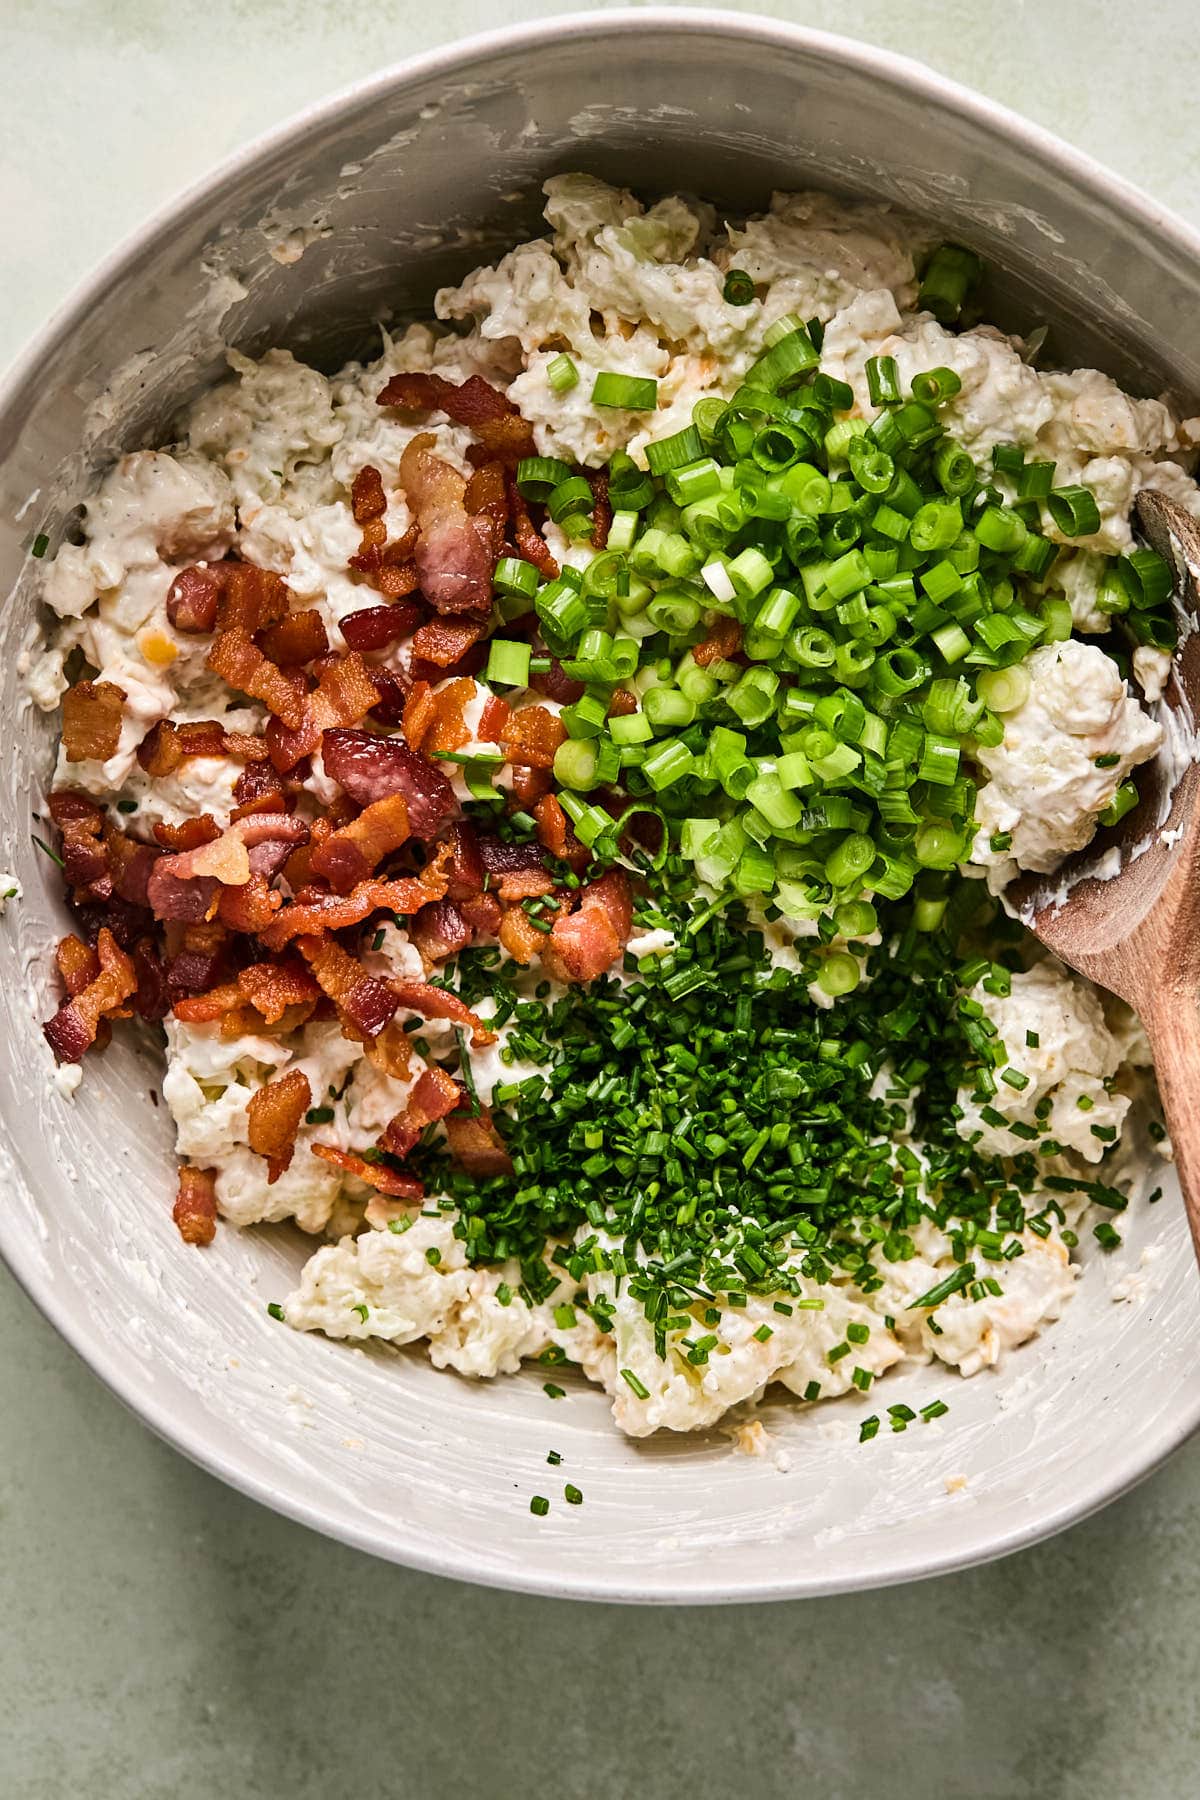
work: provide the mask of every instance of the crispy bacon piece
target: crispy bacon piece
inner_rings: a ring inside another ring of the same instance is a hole
[[[199,635],[210,633],[215,627],[227,565],[201,563],[180,570],[173,580],[166,596],[166,612],[170,624],[180,633]]]
[[[414,1053],[408,1036],[394,1018],[374,1040],[368,1040],[363,1046],[365,1058],[382,1072],[399,1080],[407,1081],[410,1071]]]
[[[444,877],[431,879],[427,868],[418,879],[410,877],[389,880],[373,879],[360,884],[345,896],[330,894],[314,895],[311,890],[302,890],[295,903],[283,908],[261,935],[267,948],[275,952],[300,935],[341,930],[361,923],[373,913],[382,910],[404,915],[415,913],[428,902],[441,897],[444,892]]]
[[[120,687],[111,682],[82,680],[68,689],[62,699],[62,740],[69,763],[90,760],[105,761],[115,755],[119,746],[126,696]]]
[[[450,1155],[466,1172],[481,1177],[510,1175],[515,1171],[512,1159],[496,1128],[490,1110],[485,1108],[476,1116],[460,1110],[447,1117],[445,1126]]]
[[[421,982],[405,981],[394,981],[391,985],[400,1005],[424,1018],[447,1020],[471,1029],[473,1043],[479,1048],[495,1042],[496,1035],[458,996],[438,987]]]
[[[156,840],[165,849],[175,853],[195,850],[215,841],[220,834],[220,830],[211,814],[204,813],[194,817],[185,819],[178,824],[172,824],[165,821],[156,822],[153,829]]]
[[[527,808],[553,789],[552,770],[521,767],[513,767],[511,792],[513,801],[520,807]]]
[[[474,428],[486,422],[516,415],[517,409],[507,396],[479,376],[473,376],[461,384],[454,384],[435,374],[420,372],[402,372],[391,377],[377,397],[379,406],[396,406],[409,411],[441,411],[456,422]]]
[[[106,1016],[120,1014],[124,1002],[136,990],[137,980],[132,960],[118,945],[108,927],[100,927],[96,948],[98,970],[89,983],[62,1003],[55,1014],[42,1028],[58,1062],[78,1062],[96,1040],[100,1023]]]
[[[352,481],[351,502],[353,518],[357,524],[362,525],[383,515],[388,507],[380,471],[369,463],[359,470]]]
[[[168,720],[160,720],[147,732],[136,752],[139,765],[149,775],[156,778],[171,774],[187,757],[228,757],[255,764],[266,760],[269,751],[264,740],[247,733],[227,731],[219,721],[194,721],[176,725]]]
[[[619,717],[628,716],[638,711],[638,701],[636,695],[626,688],[616,688],[611,696],[608,713],[608,717]]]
[[[401,481],[420,528],[414,559],[417,579],[423,594],[436,611],[446,614],[474,613],[485,617],[492,607],[492,582],[496,561],[492,521],[488,515],[470,516],[465,507],[466,481],[458,471],[436,454],[431,434],[417,434],[405,448],[400,465]]]
[[[159,853],[154,847],[133,840],[106,823],[104,830],[105,852],[114,893],[131,905],[144,908],[148,906],[148,883]]]
[[[96,951],[79,937],[72,934],[65,937],[59,942],[55,954],[56,964],[68,996],[73,999],[92,983],[100,973],[100,963]]]
[[[414,558],[392,563],[385,562],[374,582],[375,589],[391,600],[400,600],[414,593],[421,584],[418,564]]]
[[[239,775],[232,794],[238,804],[232,815],[233,820],[259,812],[286,812],[290,802],[282,778],[269,762],[252,764]]]
[[[427,967],[440,962],[472,942],[472,928],[455,902],[448,898],[425,907],[410,921],[409,934]]]
[[[378,700],[378,691],[370,670],[357,652],[351,652],[323,668],[317,687],[302,704],[301,723],[293,729],[277,718],[268,723],[266,735],[272,762],[280,773],[292,769],[301,758],[313,754],[326,730],[354,725],[368,713]]]
[[[554,878],[546,868],[540,848],[535,844],[512,844],[497,837],[481,836],[479,841],[482,860],[491,886],[504,904],[549,893],[555,885]]]
[[[175,1000],[172,1010],[176,1018],[189,1023],[211,1023],[222,1019],[230,1012],[241,1007],[245,1002],[237,982],[229,982],[192,994],[186,994]]]
[[[411,559],[420,530],[414,522],[399,539],[388,542],[385,519],[381,516],[365,522],[358,550],[349,560],[349,567],[366,576],[377,588],[381,585],[379,577],[388,572],[410,571],[412,567]]]
[[[319,999],[321,990],[314,978],[304,966],[291,958],[280,962],[263,962],[253,964],[239,972],[236,986],[242,998],[259,1012],[268,1025],[276,1025],[291,1006],[312,1006]]]
[[[178,730],[174,724],[167,720],[160,720],[153,725],[143,738],[136,751],[137,761],[142,770],[153,778],[161,778],[171,773],[183,761],[183,753]]]
[[[300,1069],[294,1069],[264,1085],[253,1094],[247,1106],[248,1143],[251,1150],[266,1159],[268,1168],[268,1185],[273,1185],[289,1166],[293,1158],[297,1131],[312,1101],[311,1087],[307,1077]]]
[[[254,923],[236,923],[245,914],[235,906],[227,921],[237,929],[254,930],[268,923],[278,904],[267,901],[262,858],[258,871],[253,867],[249,851],[265,844],[294,846],[307,840],[308,825],[289,814],[256,813],[232,824],[225,832],[175,854],[159,857],[148,877],[147,903],[158,918],[197,922],[211,918],[216,910],[218,884],[239,889],[252,883],[252,893],[243,898],[252,902]],[[203,824],[203,818],[169,830],[198,830]]]
[[[302,936],[297,941],[297,948],[309,964],[318,983],[334,1004],[345,1029],[348,1024],[352,1029],[345,1034],[372,1039],[389,1023],[401,1001],[392,984],[371,975],[336,942],[326,937]]]
[[[71,790],[60,790],[48,796],[48,810],[60,833],[64,878],[72,888],[92,890],[89,897],[100,900],[108,897],[94,885],[110,879],[107,853],[102,841],[105,819],[104,811],[89,797]]]
[[[404,1108],[389,1123],[379,1141],[381,1149],[402,1159],[408,1155],[428,1125],[447,1116],[458,1108],[465,1098],[464,1091],[448,1074],[436,1065],[429,1065],[415,1084]]]
[[[381,860],[404,843],[410,835],[407,805],[402,794],[397,793],[371,804],[347,825],[333,832],[316,847],[309,861],[312,875],[326,879],[340,893],[345,893],[358,883],[367,879]]]
[[[470,733],[465,722],[466,709],[476,697],[476,683],[471,677],[456,677],[433,693],[434,708],[432,723],[422,741],[421,748],[427,754],[458,749],[470,740]]]
[[[424,1198],[424,1185],[419,1179],[401,1174],[380,1163],[370,1162],[355,1153],[344,1151],[330,1145],[315,1143],[311,1145],[313,1154],[335,1167],[375,1188],[378,1192],[397,1199],[416,1202]]]
[[[218,1218],[216,1195],[216,1171],[181,1164],[178,1173],[178,1190],[172,1213],[173,1220],[184,1242],[199,1246],[209,1245],[215,1237]]]
[[[419,750],[434,720],[435,704],[431,683],[421,678],[414,683],[405,701],[402,718],[402,725],[405,737],[412,750]]]
[[[491,894],[481,893],[462,900],[459,904],[461,915],[472,931],[494,936],[498,933],[503,914],[501,905],[497,897]]]
[[[350,649],[361,652],[380,650],[411,635],[419,624],[422,614],[420,606],[414,602],[399,601],[395,604],[367,607],[346,616],[340,622],[340,628],[346,643]]]
[[[518,903],[505,908],[498,930],[499,942],[513,960],[525,966],[529,965],[541,952],[546,943],[546,934],[540,931],[532,924],[530,916]]]
[[[534,705],[521,708],[513,712],[502,734],[501,742],[508,752],[508,760],[514,765],[545,769],[552,769],[556,752],[568,734],[560,718],[546,707]]]
[[[526,503],[516,486],[514,476],[510,474],[508,492],[512,538],[515,547],[522,558],[533,564],[546,579],[554,580],[560,573],[559,565],[540,534],[533,525]]]
[[[319,609],[309,608],[289,613],[286,617],[265,630],[260,636],[260,647],[270,660],[282,666],[303,665],[327,654],[329,645],[325,624]]]
[[[433,839],[458,808],[452,786],[445,775],[398,738],[376,736],[366,731],[342,728],[326,730],[322,742],[322,756],[326,772],[356,804],[365,807],[394,795],[404,796],[411,834],[426,841]]]
[[[282,575],[241,561],[222,564],[223,575],[218,610],[218,624],[222,633],[237,629],[251,635],[286,617],[290,608],[290,594]]]
[[[464,498],[465,507],[469,514],[488,517],[492,522],[498,556],[507,531],[509,508],[504,466],[501,461],[492,461],[479,466],[468,482]]]
[[[632,928],[632,898],[628,878],[622,869],[612,869],[581,890],[579,910],[557,919],[542,954],[543,965],[554,978],[573,983],[590,982],[608,969],[624,948]]]
[[[233,627],[220,633],[214,641],[207,658],[207,666],[236,690],[261,700],[278,720],[291,731],[298,731],[304,721],[306,708],[302,682],[292,680],[258,648],[247,630],[241,627]]]
[[[521,459],[536,455],[537,448],[532,429],[528,422],[517,413],[506,417],[484,421],[475,427],[476,444],[467,447],[467,461],[477,468],[483,467],[493,460],[499,460],[507,467],[514,467]]]
[[[613,515],[613,511],[609,496],[609,482],[607,470],[587,471],[587,478],[592,488],[594,499],[592,518],[592,547],[598,551],[606,548]]]
[[[577,873],[585,867],[590,859],[590,851],[578,838],[557,797],[551,793],[539,799],[533,810],[539,843],[552,855],[565,862]]]
[[[246,883],[222,888],[217,898],[217,918],[232,931],[256,936],[267,928],[282,908],[282,897],[271,889],[265,876],[252,871]]]
[[[133,1001],[133,1009],[138,1016],[147,1021],[160,1021],[170,1009],[170,999],[165,968],[153,939],[148,936],[139,940],[131,953],[137,983]]]
[[[511,709],[507,701],[494,693],[488,699],[483,708],[476,731],[479,742],[498,744],[502,743],[502,736],[511,716]]]
[[[697,665],[705,667],[717,661],[732,658],[740,651],[742,644],[742,626],[736,618],[719,615],[710,626],[708,636],[692,649],[693,658]]]
[[[412,650],[414,655],[441,668],[445,668],[454,663],[482,639],[486,630],[486,624],[438,618],[430,621],[419,629],[413,637]]]
[[[456,901],[465,899],[479,893],[484,886],[485,872],[477,831],[468,821],[462,820],[452,825],[439,846],[445,857],[448,897]]]

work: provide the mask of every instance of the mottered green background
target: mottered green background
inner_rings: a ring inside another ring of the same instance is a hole
[[[762,1608],[632,1611],[483,1592],[390,1567],[325,1541],[228,1491],[150,1436],[70,1354],[0,1270],[0,1794],[7,1800],[372,1800],[671,1800],[721,1794],[764,1800],[816,1790],[827,1800],[900,1790],[942,1800],[1187,1800],[1200,1790],[1200,1442],[1190,1446],[1134,1494],[1059,1539],[989,1568],[885,1593]],[[85,271],[150,210],[224,154],[310,100],[409,53],[514,20],[551,16],[565,7],[498,0],[369,0],[0,0],[0,361],[8,359]],[[912,54],[1046,124],[1200,223],[1199,49],[1188,0],[796,1],[753,8]]]

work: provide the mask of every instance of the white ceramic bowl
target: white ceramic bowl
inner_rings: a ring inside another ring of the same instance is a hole
[[[888,196],[978,246],[993,266],[991,316],[1016,327],[1048,319],[1061,355],[1097,361],[1144,391],[1200,392],[1193,321],[1200,303],[1200,242],[1158,208],[1045,134],[895,55],[743,16],[669,10],[544,21],[420,58],[337,97],[252,146],[154,220],[83,288],[12,373],[0,398],[0,592],[16,587],[3,616],[0,673],[11,744],[0,799],[4,855],[26,890],[0,930],[1,1249],[30,1295],[96,1373],[154,1429],[216,1475],[298,1520],[382,1556],[466,1579],[558,1594],[643,1601],[711,1601],[836,1592],[928,1575],[1014,1550],[1083,1516],[1146,1474],[1194,1429],[1200,1416],[1197,1280],[1177,1196],[1129,1220],[1124,1249],[1089,1262],[1065,1319],[995,1374],[964,1383],[947,1370],[892,1380],[876,1396],[806,1413],[780,1403],[763,1408],[777,1459],[736,1456],[724,1435],[631,1444],[610,1428],[604,1397],[580,1384],[552,1403],[536,1370],[485,1386],[434,1372],[418,1352],[363,1351],[287,1332],[264,1309],[289,1286],[306,1248],[295,1232],[225,1230],[203,1255],[182,1246],[169,1219],[174,1167],[153,1048],[113,1047],[69,1104],[56,1096],[38,1021],[49,1011],[49,953],[65,915],[28,832],[52,763],[52,727],[25,702],[15,665],[34,618],[34,533],[59,538],[86,481],[118,450],[157,441],[175,408],[218,372],[225,342],[260,350],[279,340],[335,366],[386,311],[426,312],[434,288],[530,232],[544,174],[578,165],[644,190],[689,189],[738,208],[763,204],[773,184]],[[936,1394],[952,1405],[943,1422],[858,1445],[857,1418],[884,1403]],[[1140,1303],[1114,1305],[1112,1290],[1153,1242],[1162,1245]],[[584,1489],[585,1505],[530,1516],[531,1493],[559,1494],[564,1477]],[[317,229],[300,261],[282,246]]]

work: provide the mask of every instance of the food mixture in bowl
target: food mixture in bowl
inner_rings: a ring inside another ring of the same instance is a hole
[[[437,295],[436,314],[330,378],[277,349],[248,360],[186,412],[169,447],[126,455],[85,501],[83,530],[48,562],[43,596],[55,620],[27,667],[36,702],[62,711],[62,746],[48,806],[76,928],[56,952],[66,996],[45,1030],[66,1093],[121,1018],[161,1021],[181,1168],[175,1212],[185,1256],[226,1228],[288,1219],[323,1242],[272,1312],[283,1324],[352,1340],[423,1341],[435,1365],[480,1377],[568,1362],[605,1387],[623,1432],[702,1428],[778,1383],[812,1404],[931,1358],[972,1375],[1059,1317],[1078,1277],[1077,1251],[1113,1248],[1165,1145],[1137,1019],[1041,953],[999,898],[1017,870],[1050,871],[1137,800],[1131,774],[1157,753],[1174,630],[1170,570],[1131,534],[1131,503],[1148,486],[1200,513],[1189,464],[1200,427],[1090,371],[1040,373],[1032,347],[976,320],[977,259],[884,210],[789,194],[741,225],[675,197],[653,205],[578,174],[547,183],[548,235]]]

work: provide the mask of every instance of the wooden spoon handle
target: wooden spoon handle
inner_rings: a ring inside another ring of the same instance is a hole
[[[1156,1003],[1144,1008],[1142,1015],[1154,1061],[1158,1089],[1174,1152],[1193,1241],[1200,1259],[1200,1002],[1195,994],[1165,991],[1156,996]]]

